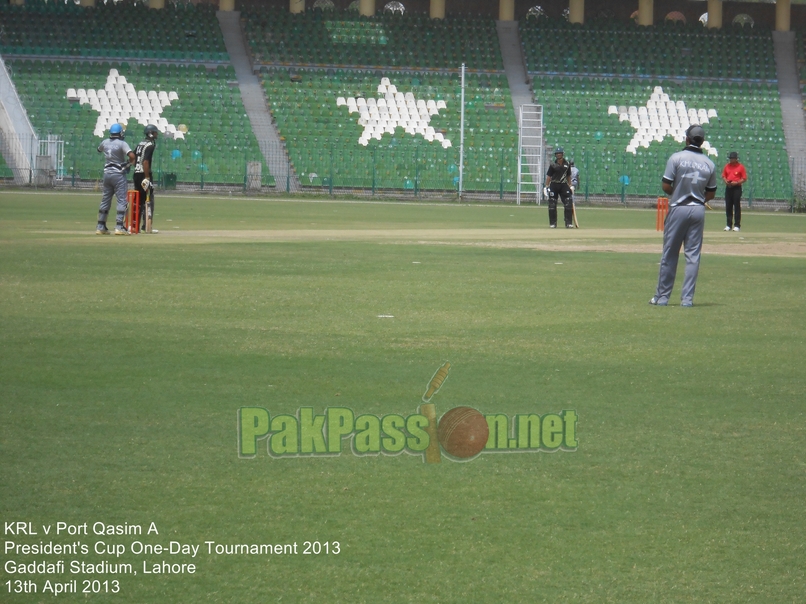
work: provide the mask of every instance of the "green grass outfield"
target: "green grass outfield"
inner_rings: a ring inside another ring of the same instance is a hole
[[[156,236],[98,237],[93,232],[99,196],[2,191],[0,197],[0,508],[4,525],[0,602],[491,602],[679,603],[802,602],[806,587],[806,403],[806,310],[806,216],[745,211],[742,233],[724,233],[722,212],[710,212],[694,309],[679,308],[680,278],[668,308],[648,306],[656,282],[661,239],[653,211],[581,208],[579,231],[548,230],[546,207],[157,197]],[[447,359],[450,375],[433,398],[438,415],[463,404],[490,415],[577,413],[577,451],[484,453],[466,463],[425,464],[422,455],[354,455],[346,444],[340,456],[271,458],[262,439],[254,459],[238,457],[238,409],[265,408],[271,416],[346,406],[359,415],[415,414],[432,375]],[[207,542],[226,544],[298,544],[298,555],[207,554]],[[72,574],[73,562],[131,564],[132,574]],[[41,543],[88,545],[90,553],[29,554],[14,547]],[[42,593],[47,581],[71,584],[118,592],[92,595]],[[134,553],[138,543],[170,547],[170,541],[200,547],[198,554]],[[68,567],[63,574],[21,574],[8,568],[62,560]],[[93,524],[142,526],[143,535],[93,535]],[[196,565],[194,574],[143,574],[161,562]],[[302,554],[304,541],[338,543],[339,553]],[[88,535],[55,534],[57,522],[87,527]],[[37,535],[16,534],[14,522],[30,522]],[[9,594],[34,584],[38,593]],[[145,534],[153,522],[160,534]]]

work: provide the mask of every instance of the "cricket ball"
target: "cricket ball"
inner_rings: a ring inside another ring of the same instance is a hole
[[[438,426],[438,440],[445,451],[451,456],[462,459],[473,457],[483,450],[488,440],[489,430],[486,418],[478,411],[469,407],[462,406],[451,409],[440,418]]]

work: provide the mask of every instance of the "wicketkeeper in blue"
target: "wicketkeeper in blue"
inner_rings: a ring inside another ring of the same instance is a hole
[[[662,188],[669,197],[669,210],[664,226],[664,241],[656,295],[650,299],[650,305],[667,306],[674,285],[681,246],[684,250],[686,262],[684,281],[681,294],[681,307],[692,307],[699,267],[705,218],[706,203],[714,198],[716,187],[716,169],[714,163],[702,152],[701,147],[705,140],[705,133],[701,125],[691,125],[686,132],[686,147],[669,158],[662,181]]]

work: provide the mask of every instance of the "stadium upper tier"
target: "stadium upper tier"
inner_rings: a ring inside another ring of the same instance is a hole
[[[757,80],[776,80],[776,68],[771,32],[740,29],[707,30],[698,23],[692,26],[674,25],[659,25],[651,28],[612,21],[588,24],[584,26],[572,25],[563,20],[540,19],[520,22],[519,26],[528,71],[532,73],[559,74],[600,74],[610,76],[657,76]]]
[[[65,140],[65,165],[67,177],[98,178],[103,167],[96,150],[102,136],[108,135],[108,126],[117,119],[126,124],[127,141],[133,148],[140,139],[146,122],[158,123],[163,133],[157,148],[154,164],[156,172],[174,174],[179,182],[210,182],[240,184],[244,182],[246,162],[262,160],[257,142],[245,114],[238,87],[230,84],[235,81],[234,68],[221,66],[211,71],[203,65],[100,63],[57,61],[34,61],[17,59],[6,63],[30,118],[41,138],[53,133]],[[176,130],[175,138],[171,138],[171,130]]]
[[[458,69],[463,61],[470,70],[502,71],[503,67],[498,39],[494,20],[487,18],[462,18],[432,19],[425,14],[361,16],[351,11],[308,11],[294,15],[285,10],[267,8],[263,11],[243,13],[246,39],[256,62],[267,64],[289,64],[407,68]]]
[[[197,9],[191,4],[167,4],[164,10],[150,10],[144,3],[138,6],[126,3],[104,5],[100,3],[92,10],[69,3],[54,2],[49,4],[0,5],[0,54],[7,55],[73,56],[128,59],[143,58],[165,60],[229,61],[213,5],[200,4]]]

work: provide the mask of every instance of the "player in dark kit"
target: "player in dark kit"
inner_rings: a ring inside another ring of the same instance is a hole
[[[153,217],[154,207],[153,187],[152,158],[159,132],[156,126],[149,124],[144,129],[145,138],[137,146],[135,150],[136,162],[133,180],[135,188],[140,193],[140,218],[141,232],[159,232],[150,228],[150,224],[145,220]]]
[[[569,185],[571,178],[571,167],[568,161],[564,159],[564,151],[562,147],[558,147],[555,151],[555,160],[550,164],[547,174],[544,191],[548,199],[550,228],[557,228],[557,198],[559,197],[564,207],[564,220],[566,228],[574,228],[572,202],[572,193]]]

